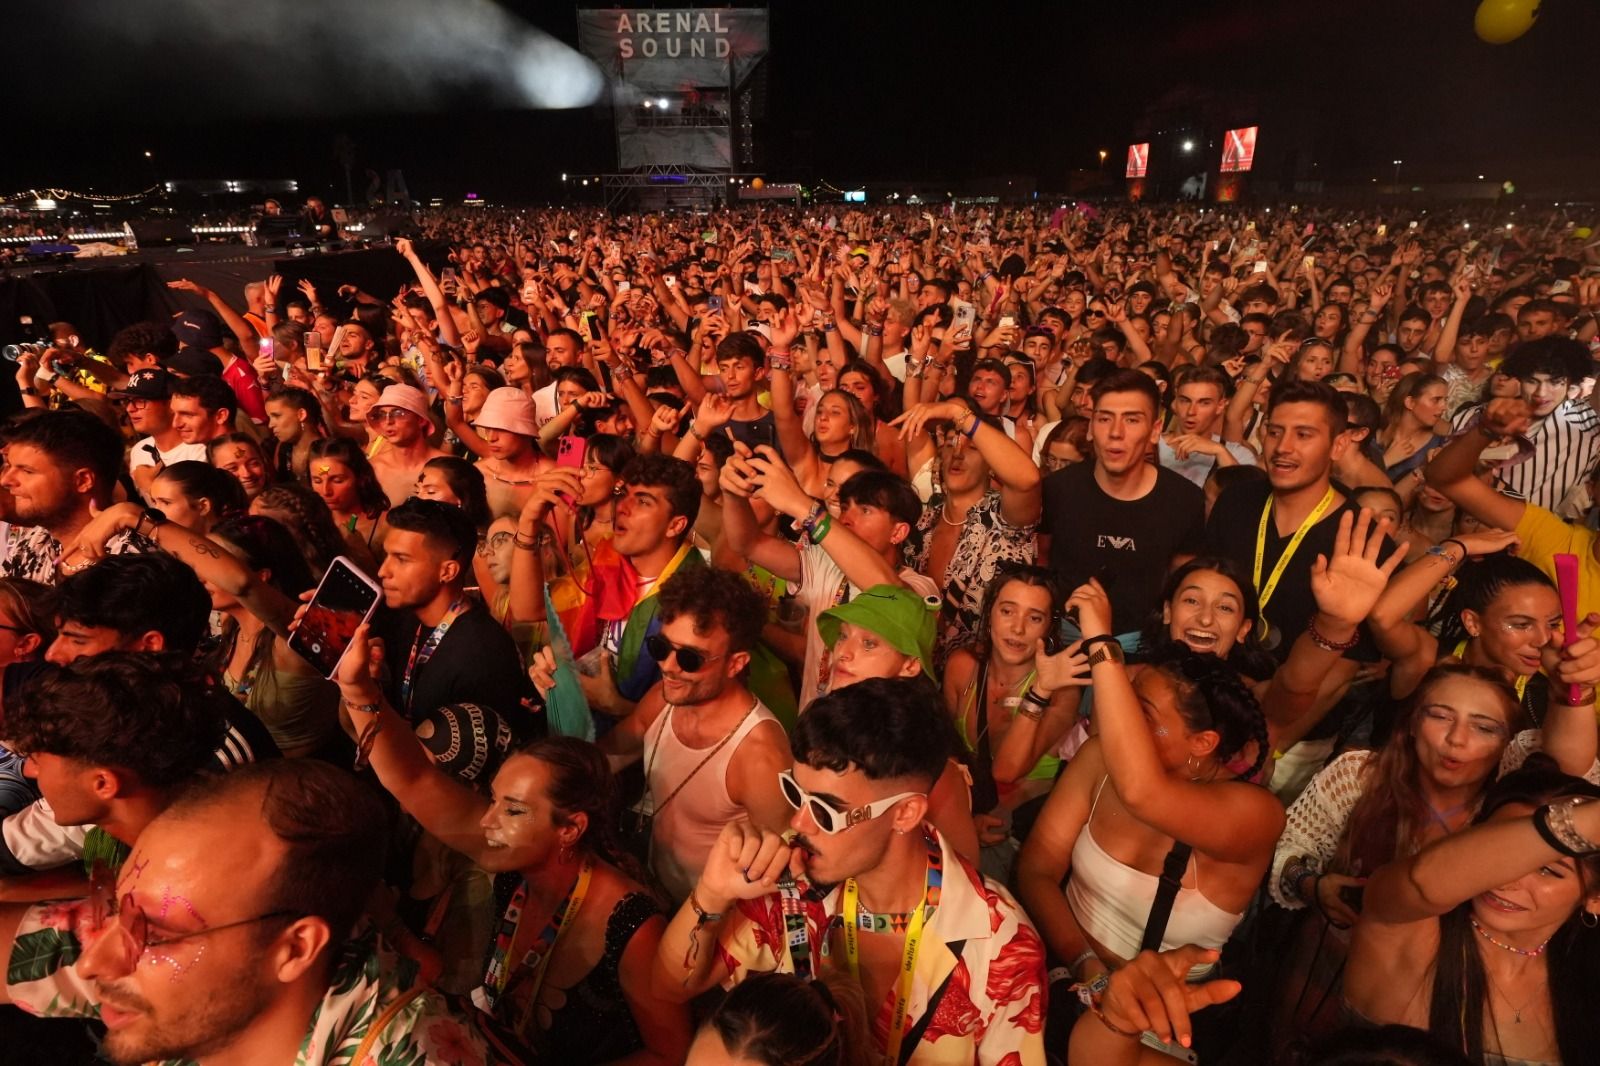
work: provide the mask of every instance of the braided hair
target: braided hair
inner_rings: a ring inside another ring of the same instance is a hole
[[[1438,640],[1441,651],[1447,653],[1460,642],[1470,637],[1461,618],[1462,612],[1470,610],[1481,615],[1500,594],[1510,588],[1533,585],[1555,588],[1550,578],[1530,562],[1503,551],[1464,564],[1457,573],[1455,586],[1427,620],[1428,628],[1438,625]]]
[[[1184,650],[1150,664],[1173,682],[1178,694],[1178,711],[1190,732],[1215,731],[1220,736],[1213,755],[1223,764],[1245,751],[1253,740],[1258,750],[1250,766],[1238,775],[1241,780],[1253,780],[1264,765],[1270,750],[1266,721],[1258,700],[1241,675],[1233,666],[1211,654],[1202,654]]]

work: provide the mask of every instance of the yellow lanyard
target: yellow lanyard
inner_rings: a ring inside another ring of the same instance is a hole
[[[1515,679],[1514,684],[1515,692],[1520,703],[1524,697],[1525,691],[1532,675],[1518,675]],[[1453,655],[1456,659],[1464,663],[1468,640],[1462,640],[1455,647]]]
[[[896,983],[894,1005],[884,1059],[886,1066],[897,1066],[908,1019],[908,1010],[916,960],[929,903],[928,881],[925,877],[924,899],[916,908],[907,930],[899,973]],[[855,879],[846,880],[842,901],[847,962],[852,975],[859,983],[858,912],[858,889]]]
[[[1310,529],[1321,519],[1333,503],[1335,493],[1330,485],[1319,503],[1300,525],[1278,559],[1265,585],[1261,583],[1268,524],[1271,520],[1274,497],[1269,494],[1263,509],[1258,528],[1254,558],[1253,580],[1258,592],[1259,607],[1262,614],[1262,630],[1264,635],[1266,628],[1264,612],[1286,567]]]

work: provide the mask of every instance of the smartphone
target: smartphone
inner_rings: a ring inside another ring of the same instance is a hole
[[[1015,316],[1008,314],[1002,316],[999,320],[999,328],[1004,329],[1014,328],[1016,324]]]
[[[594,322],[596,313],[592,311],[583,311],[580,316],[580,330],[586,341],[591,342],[597,340]]]
[[[1388,229],[1387,224],[1380,223],[1377,228],[1376,235],[1380,239],[1386,236]]]
[[[1305,255],[1302,260],[1302,264],[1304,269],[1309,272],[1314,268],[1315,262],[1315,255]]]
[[[1408,223],[1408,229],[1414,229],[1418,228],[1418,220],[1413,220]]]
[[[950,328],[953,332],[964,327],[971,328],[975,321],[975,308],[971,303],[953,299],[951,303],[953,310],[952,322]]]
[[[442,269],[439,277],[440,287],[455,286],[457,278],[456,272],[453,266],[447,266]]]
[[[1267,260],[1256,260],[1254,264],[1253,273],[1266,273],[1269,265]]]
[[[753,451],[763,445],[776,448],[775,431],[775,424],[769,418],[744,424],[740,435],[748,447]]]
[[[632,287],[630,282],[626,281],[621,281],[616,283],[616,288],[619,293],[630,291]]]
[[[663,279],[666,286],[670,289],[676,288],[677,283],[677,277],[673,275],[665,275]]]
[[[722,297],[716,295],[708,296],[708,302],[709,312],[718,314],[722,313],[724,309],[724,305]]]
[[[332,678],[350,645],[357,627],[369,620],[382,598],[381,587],[346,557],[340,556],[335,558],[322,578],[304,615],[289,640],[289,647],[317,669],[324,678]]]
[[[559,438],[556,461],[557,466],[574,469],[582,469],[585,459],[587,442],[585,438],[574,435],[565,435]],[[570,508],[577,502],[569,493],[561,492],[560,497]]]
[[[258,338],[258,358],[263,357],[274,358],[274,341],[271,335]]]

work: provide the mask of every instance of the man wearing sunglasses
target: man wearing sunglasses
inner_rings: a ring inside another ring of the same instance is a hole
[[[879,1052],[891,1063],[965,1062],[1043,1064],[1043,950],[1037,933],[1005,889],[983,879],[926,820],[929,795],[951,752],[941,709],[920,679],[872,679],[819,698],[801,717],[792,736],[796,766],[780,778],[792,813],[790,838],[740,820],[724,827],[692,892],[663,935],[657,957],[658,989],[685,1002],[719,983],[729,987],[751,975],[773,971],[815,976],[822,968],[842,968],[860,982],[870,1017],[889,1017],[888,1027],[873,1027]]]
[[[763,826],[782,827],[789,815],[775,775],[790,765],[789,747],[779,720],[742,683],[767,615],[768,601],[740,574],[695,565],[678,570],[657,593],[659,628],[644,637],[643,652],[660,670],[660,680],[639,701],[632,713],[599,741],[615,769],[643,761],[648,794],[640,809],[652,817],[651,867],[673,899],[682,899],[693,885],[723,825],[743,817]],[[536,662],[535,681],[543,691],[548,674]]]
[[[369,925],[356,925],[384,862],[387,814],[375,794],[342,769],[308,759],[288,760],[198,782],[145,827],[126,862],[87,899],[62,903],[0,906],[0,941],[11,961],[1,999],[44,1017],[96,1019],[107,1027],[100,1054],[115,1065],[238,1062],[276,1066],[296,1062],[489,1062],[481,1036],[452,1017],[436,993],[417,990]]]
[[[422,391],[405,383],[386,386],[368,414],[368,422],[388,444],[371,457],[372,467],[392,506],[397,507],[414,494],[417,479],[428,460],[448,454],[431,445],[428,438],[438,427]]]

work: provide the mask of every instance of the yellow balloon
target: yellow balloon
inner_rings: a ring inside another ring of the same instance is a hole
[[[1475,14],[1474,23],[1475,32],[1484,41],[1491,44],[1505,44],[1517,39],[1531,28],[1538,15],[1540,0],[1482,0]]]
[[[751,188],[755,190],[763,189],[765,184],[763,178],[758,177],[751,180]]]
[[[1591,236],[1593,231],[1590,227],[1582,226],[1574,229],[1574,235],[1580,239],[1587,239]]]

